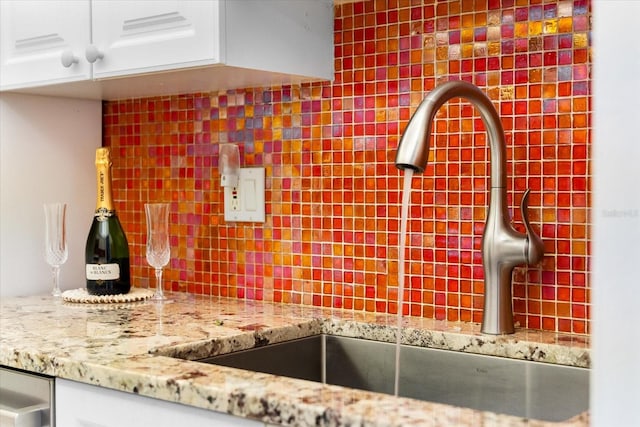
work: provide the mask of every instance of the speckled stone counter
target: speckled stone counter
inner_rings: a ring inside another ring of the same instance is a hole
[[[564,423],[549,423],[362,391],[199,363],[190,360],[321,333],[395,342],[396,316],[197,296],[170,293],[171,302],[162,304],[143,302],[124,305],[95,305],[66,303],[43,296],[4,299],[0,305],[0,365],[7,366],[258,420],[275,425],[308,426],[322,425],[395,426],[588,426],[588,414],[582,414]],[[402,342],[407,344],[585,367],[590,366],[589,345],[586,337],[520,330],[510,336],[494,337],[480,334],[478,325],[406,318],[403,322]]]

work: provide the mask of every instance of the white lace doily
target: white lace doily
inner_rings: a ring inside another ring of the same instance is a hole
[[[118,303],[126,303],[145,300],[153,296],[154,291],[149,289],[135,288],[131,288],[128,294],[110,295],[90,295],[85,288],[79,288],[77,289],[69,290],[62,292],[62,297],[64,301],[79,303],[99,304]]]

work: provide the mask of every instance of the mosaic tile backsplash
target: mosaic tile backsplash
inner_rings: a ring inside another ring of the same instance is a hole
[[[393,164],[397,144],[404,127],[426,93],[442,81],[461,79],[477,84],[492,100],[502,119],[507,141],[508,205],[517,229],[524,232],[519,206],[524,190],[531,188],[530,213],[533,225],[545,242],[546,255],[540,265],[514,269],[514,314],[520,327],[589,334],[590,311],[591,97],[591,10],[588,0],[460,0],[450,1],[372,0],[335,5],[335,80],[294,86],[259,88],[104,102],[104,144],[113,148],[115,203],[131,244],[133,285],[154,287],[154,276],[144,257],[145,229],[144,202],[170,201],[172,259],[165,272],[167,290],[387,313],[398,311],[398,252],[403,175]],[[436,121],[430,164],[425,172],[413,177],[403,311],[404,315],[472,322],[481,322],[484,287],[480,247],[488,199],[489,154],[483,124],[471,105],[456,99],[441,108]],[[266,166],[266,223],[225,223],[218,165],[219,143],[238,143],[243,166]]]

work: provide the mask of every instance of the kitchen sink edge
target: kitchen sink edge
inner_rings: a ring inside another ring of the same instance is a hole
[[[478,325],[423,319],[414,319],[406,318],[401,329],[401,344],[412,346],[477,354],[587,368],[591,368],[591,360],[588,337],[554,334],[544,331],[517,329],[516,334],[496,336],[478,333]],[[389,316],[385,316],[385,322],[375,323],[365,321],[332,317],[310,319],[297,324],[271,328],[259,328],[246,334],[154,348],[150,350],[151,354],[189,360],[197,360],[216,355],[224,354],[321,334],[391,343],[396,343],[397,339],[396,335],[397,325],[388,323]]]

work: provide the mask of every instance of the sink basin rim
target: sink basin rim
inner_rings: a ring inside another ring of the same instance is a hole
[[[412,372],[407,374],[403,385],[402,373],[407,361],[401,361],[401,379],[400,396],[421,400],[522,417],[550,421],[563,421],[588,410],[588,395],[589,369],[487,355],[411,346],[402,344],[400,355],[405,359],[414,351],[430,353],[448,359],[455,358],[472,359],[475,363],[488,364],[467,376],[490,379],[479,380],[482,384],[472,393],[467,391],[470,383],[465,383],[465,378],[455,377],[459,384],[465,391],[466,397],[458,391],[445,388],[450,380],[448,376],[437,378],[438,369],[431,369],[427,380],[411,381],[421,375]],[[316,339],[316,344],[309,345],[306,352],[298,348],[292,355],[300,360],[313,360],[315,353],[324,352],[333,340],[378,346],[375,351],[366,351],[362,358],[369,360],[373,355],[382,354],[381,346],[386,347],[387,357],[391,348],[395,354],[395,345],[391,343],[326,334],[317,334],[311,336],[257,347],[198,360],[202,362],[318,382],[324,382],[341,386],[393,395],[393,390],[389,390],[388,385],[394,382],[387,371],[383,376],[379,367],[370,368],[377,375],[368,377],[364,383],[343,381],[347,377],[354,377],[353,370],[348,374],[339,370],[333,375],[332,370],[349,360],[350,356],[332,364],[330,355],[324,360],[315,360],[313,364],[303,364],[303,371],[291,373],[292,368],[300,367],[286,358],[283,366],[274,370],[273,366],[266,369],[256,365],[225,363],[221,361],[245,356],[250,357]],[[527,382],[547,391],[532,392],[526,384],[512,387],[513,378],[509,374],[490,378],[496,371],[500,371],[503,364],[524,369],[526,374],[519,373],[519,378],[526,378]],[[578,378],[579,383],[575,391],[554,391],[554,388],[544,389],[544,382],[553,382],[559,378],[557,372],[568,373],[569,378]],[[437,394],[424,398],[419,390],[425,383],[430,384],[436,380],[440,382]],[[539,405],[555,405],[559,399],[569,399],[570,407],[575,409],[555,408],[550,415],[548,409],[539,409]],[[493,391],[500,399],[489,399],[487,389],[493,389],[495,382],[501,382],[503,389]],[[467,368],[467,361],[459,362],[455,371],[461,371]],[[530,373],[542,369],[538,372],[557,371],[550,374]],[[269,358],[261,355],[257,360],[263,362]],[[503,404],[493,405],[494,400],[508,402]],[[276,362],[283,357],[270,358]],[[453,395],[444,399],[439,395]],[[408,384],[412,384],[408,390],[403,390]],[[540,375],[544,379],[536,381]],[[283,373],[282,367],[289,371]],[[519,407],[526,401],[524,408]],[[373,378],[374,385],[369,385]]]

